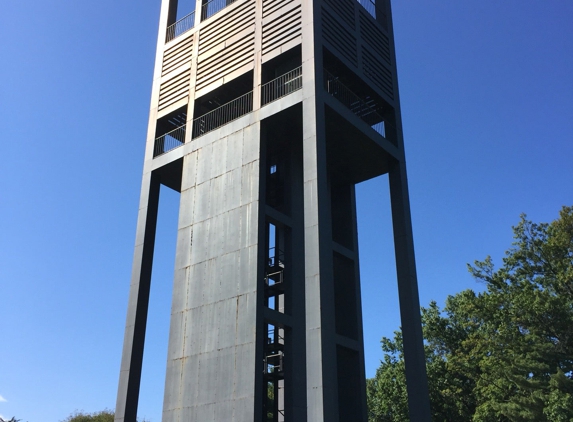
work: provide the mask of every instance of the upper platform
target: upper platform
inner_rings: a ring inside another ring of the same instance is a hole
[[[200,13],[193,11],[176,21],[177,12],[172,10],[160,30],[158,52],[160,66],[156,73],[160,87],[157,104],[159,115],[163,115],[178,107],[183,99],[190,96],[195,99],[248,72],[309,39],[303,35],[305,23],[302,0],[264,0],[259,8],[255,0],[212,0],[203,4]],[[391,47],[387,6],[386,1],[377,0],[378,5],[371,0],[314,0],[314,7],[320,14],[320,20],[315,20],[314,25],[320,27],[313,38],[367,84],[388,103],[394,104],[394,70]]]

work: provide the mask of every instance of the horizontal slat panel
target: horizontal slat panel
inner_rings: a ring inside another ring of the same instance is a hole
[[[382,31],[375,22],[372,22],[361,10],[360,15],[360,32],[362,40],[376,53],[390,66],[390,54],[389,39]]]
[[[251,0],[242,4],[238,7],[226,13],[219,18],[214,20],[201,29],[200,36],[199,55],[213,47],[213,46],[222,42],[228,37],[239,31],[246,26],[254,24],[255,10],[255,2]]]
[[[188,96],[190,83],[190,70],[187,70],[179,75],[161,84],[159,97],[158,110],[164,109],[174,103]]]
[[[275,12],[282,7],[289,3],[293,3],[295,1],[293,0],[264,0],[263,3],[263,19],[274,12]]]
[[[356,38],[339,22],[324,8],[322,8],[322,15],[323,33],[324,39],[344,57],[355,66],[357,65]]]
[[[200,35],[196,90],[201,90],[210,84],[219,80],[252,62],[254,65],[255,21],[255,0],[251,0],[240,4],[217,19],[215,19],[201,30]]]
[[[171,47],[164,52],[163,59],[162,76],[163,76],[177,68],[191,61],[193,46],[193,36],[189,36]]]
[[[297,38],[301,38],[302,22],[302,13],[300,1],[290,0],[285,0],[281,3],[273,0],[268,0],[263,3],[263,28],[262,51],[263,55],[269,54]],[[279,3],[283,7],[277,7]]]
[[[350,28],[355,29],[355,10],[356,0],[325,0],[325,3],[333,9],[336,13]]]
[[[380,89],[389,97],[393,100],[393,83],[392,72],[379,60],[371,53],[367,50],[363,48],[362,51],[362,59],[363,71],[366,76]]]

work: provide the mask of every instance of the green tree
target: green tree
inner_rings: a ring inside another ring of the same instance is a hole
[[[108,409],[98,412],[90,413],[86,413],[82,411],[76,411],[60,422],[114,422],[114,412]],[[148,422],[144,418],[142,422]]]
[[[87,413],[76,411],[61,422],[114,422],[114,412],[110,410],[106,409],[98,412],[91,413]]]
[[[485,284],[485,291],[478,294],[470,290],[448,297],[444,309],[440,310],[434,302],[422,310],[428,376],[434,421],[474,421],[478,422],[531,421],[573,421],[573,207],[563,207],[558,219],[550,223],[534,224],[523,215],[518,225],[514,227],[514,244],[507,252],[499,269],[495,269],[490,256],[468,267],[474,277]],[[408,420],[401,335],[398,331],[393,340],[383,338],[384,359],[374,378],[368,381],[367,394],[371,422]]]

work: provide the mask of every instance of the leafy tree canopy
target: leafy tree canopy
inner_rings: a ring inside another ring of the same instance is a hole
[[[72,414],[61,422],[114,422],[114,412],[107,409],[102,411],[91,413],[86,413],[77,411]]]
[[[98,412],[90,413],[86,413],[82,411],[76,411],[60,422],[114,422],[114,412],[108,409]],[[143,419],[142,422],[150,422],[145,419]]]
[[[483,293],[467,290],[448,297],[444,308],[440,310],[435,301],[422,310],[422,318],[433,421],[468,421],[483,422],[528,421],[573,422],[573,207],[563,207],[557,220],[550,223],[532,223],[523,214],[518,225],[513,228],[515,240],[503,259],[502,265],[496,269],[490,257],[467,266],[472,275],[487,287]],[[370,422],[409,421],[408,415],[401,332],[397,331],[393,339],[382,338],[384,358],[374,378],[368,380],[367,391]]]

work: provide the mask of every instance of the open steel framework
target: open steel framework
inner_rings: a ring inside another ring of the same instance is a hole
[[[163,413],[163,421],[230,422],[363,422],[367,420],[355,198],[355,184],[386,173],[389,179],[410,416],[414,422],[430,421],[430,417],[401,122],[390,4],[389,0],[197,0],[188,11],[175,0],[162,0],[158,42],[130,293],[115,421],[136,422],[160,184],[181,192]]]

